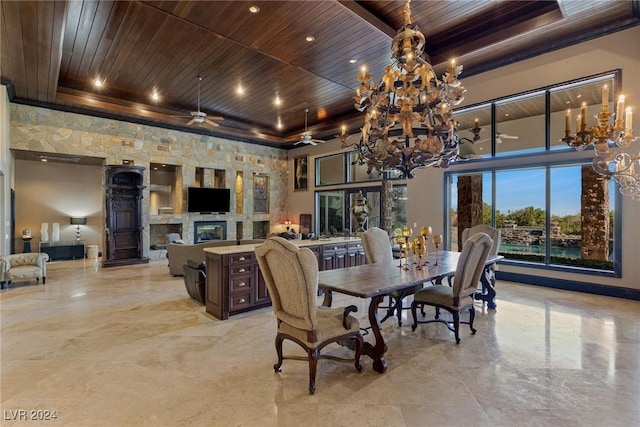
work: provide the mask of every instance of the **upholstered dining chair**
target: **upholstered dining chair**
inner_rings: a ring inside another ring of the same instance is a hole
[[[275,372],[279,372],[284,359],[302,360],[294,356],[283,356],[283,342],[286,338],[296,343],[306,351],[309,367],[309,392],[314,395],[316,388],[315,384],[318,359],[328,359],[355,363],[356,371],[361,372],[360,358],[364,344],[358,320],[349,313],[358,311],[356,306],[337,308],[317,307],[318,277],[318,263],[315,254],[308,248],[300,248],[283,238],[274,236],[255,248],[255,252],[259,266],[268,288],[277,322],[277,332],[275,344],[278,360],[274,367]],[[348,359],[320,354],[322,349],[330,343],[355,339],[355,359]]]
[[[393,258],[391,242],[387,232],[377,227],[371,227],[361,234],[362,243],[365,251],[366,260],[368,264],[376,263],[391,262]],[[414,293],[424,286],[421,284],[409,288],[398,291],[393,291],[389,296],[389,305],[378,307],[387,310],[385,317],[380,321],[383,322],[396,313],[399,326],[402,326],[402,310],[411,308],[402,306],[404,298]]]
[[[492,239],[485,233],[477,233],[472,236],[464,243],[453,280],[453,286],[437,285],[428,286],[416,292],[411,307],[413,322],[412,329],[415,331],[419,323],[428,323],[437,322],[444,323],[455,335],[456,343],[460,342],[459,333],[460,313],[469,309],[469,322],[461,322],[469,324],[472,334],[477,333],[472,324],[475,317],[474,296],[479,278],[483,271],[493,243]],[[435,306],[435,318],[427,320],[418,321],[416,311],[418,306],[424,307],[424,305]],[[440,308],[452,313],[453,322],[439,318]]]
[[[473,235],[479,233],[485,233],[494,241],[489,255],[494,256],[498,255],[501,239],[501,233],[500,229],[494,228],[488,225],[481,224],[463,230],[462,235],[462,240],[463,244]],[[480,277],[479,287],[483,289],[478,291],[487,294],[487,285],[495,280],[495,271],[497,266],[494,262],[490,265],[485,267]]]
[[[498,254],[499,249],[501,241],[501,230],[484,224],[480,224],[472,227],[464,229],[462,233],[462,243],[466,242],[469,238],[475,234],[480,233],[485,233],[491,238],[493,242],[489,256],[494,256]]]

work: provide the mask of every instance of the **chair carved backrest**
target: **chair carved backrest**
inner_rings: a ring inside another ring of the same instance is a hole
[[[309,248],[300,248],[283,238],[279,237],[270,237],[261,245],[255,248],[257,259],[271,298],[273,310],[278,321],[286,323],[296,328],[309,331],[309,335],[312,339],[317,328],[316,316],[317,312],[318,268],[318,262],[314,253]]]
[[[365,252],[366,260],[368,264],[393,261],[392,247],[387,232],[377,227],[371,227],[361,235],[362,242]]]
[[[459,303],[460,299],[472,294],[477,289],[477,284],[484,269],[486,261],[492,248],[493,241],[486,233],[475,233],[465,242],[457,265],[453,287],[453,292],[456,305]]]
[[[464,229],[462,235],[462,239],[463,245],[472,235],[479,233],[485,233],[493,240],[493,244],[490,253],[493,256],[498,255],[498,253],[501,241],[501,231],[488,225],[481,224],[470,228]]]

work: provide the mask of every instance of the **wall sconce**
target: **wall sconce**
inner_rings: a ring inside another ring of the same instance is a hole
[[[289,232],[291,226],[291,222],[290,220],[286,220],[284,223],[286,227],[287,232]]]
[[[76,240],[80,240],[80,225],[86,225],[87,221],[86,217],[71,217],[70,220],[70,224],[72,225],[76,225]]]

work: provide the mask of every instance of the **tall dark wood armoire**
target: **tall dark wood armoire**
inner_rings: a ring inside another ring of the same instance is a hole
[[[105,210],[106,214],[105,235],[105,254],[102,265],[106,267],[145,263],[149,260],[143,256],[143,233],[142,216],[143,180],[144,167],[123,165],[106,165],[105,170]]]

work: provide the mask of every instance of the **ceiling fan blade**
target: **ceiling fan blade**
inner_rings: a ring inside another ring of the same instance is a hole
[[[205,118],[205,122],[210,125],[214,127],[218,127],[221,126],[217,123],[207,118],[206,120]]]
[[[224,120],[225,119],[221,116],[207,116],[207,118],[211,120],[218,121]]]
[[[190,120],[190,121],[186,123],[186,125],[190,125],[196,122],[195,119],[194,119]]]
[[[304,143],[304,141],[302,140],[300,140],[296,142],[292,145],[298,145]]]
[[[311,142],[316,143],[325,143],[325,141],[323,140],[312,139]]]

